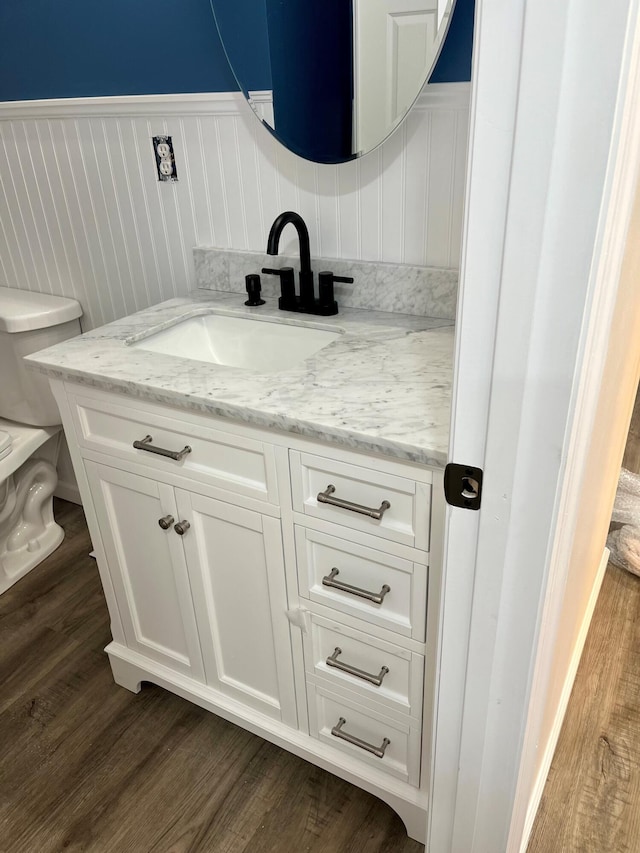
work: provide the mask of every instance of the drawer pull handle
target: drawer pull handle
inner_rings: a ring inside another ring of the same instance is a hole
[[[330,484],[324,491],[318,493],[317,498],[318,502],[327,504],[352,511],[366,516],[376,520],[381,520],[385,512],[389,509],[391,505],[389,501],[384,500],[378,509],[368,507],[343,499],[332,496],[335,491],[335,486]]]
[[[389,739],[385,737],[382,742],[381,746],[377,747],[355,736],[343,731],[343,727],[346,723],[346,718],[340,717],[338,722],[331,730],[331,735],[338,738],[346,741],[374,755],[379,758],[383,758],[385,754],[386,749],[391,743]]]
[[[370,683],[377,687],[380,687],[386,674],[390,672],[388,666],[382,666],[379,674],[375,675],[362,670],[352,665],[338,660],[338,656],[342,654],[341,648],[335,647],[333,654],[326,659],[326,664],[330,667],[336,668],[343,672],[354,676]]]
[[[339,569],[333,567],[329,575],[322,578],[322,585],[329,587],[334,588],[365,599],[377,604],[382,604],[385,596],[391,591],[390,585],[384,584],[382,587],[380,593],[371,592],[355,586],[339,581],[334,580],[339,573]]]
[[[180,451],[173,451],[152,445],[152,435],[147,435],[141,440],[137,440],[133,442],[134,449],[141,450],[169,458],[175,461],[181,461],[183,457],[192,452],[192,448],[187,445]]]
[[[191,526],[187,520],[183,520],[183,521],[176,523],[174,529],[178,535],[183,536]]]
[[[158,520],[158,523],[161,528],[166,531],[174,524],[174,517],[171,515],[166,515]]]

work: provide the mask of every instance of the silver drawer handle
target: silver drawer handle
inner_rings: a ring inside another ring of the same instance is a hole
[[[335,647],[333,654],[326,659],[326,664],[330,667],[336,668],[343,672],[354,676],[370,683],[377,687],[381,686],[385,675],[389,673],[389,668],[386,666],[382,666],[379,674],[375,675],[362,670],[352,665],[338,660],[338,656],[342,654],[341,648]]]
[[[137,440],[133,442],[133,448],[136,449],[145,451],[165,457],[169,458],[175,461],[181,461],[183,457],[192,452],[192,448],[187,445],[180,451],[173,451],[155,446],[154,447],[151,443],[153,439],[151,435],[147,435],[141,440]]]
[[[166,531],[174,524],[174,517],[171,515],[166,515],[158,520],[158,523],[161,528]]]
[[[331,735],[338,738],[346,741],[374,755],[379,758],[383,758],[385,754],[386,749],[391,743],[389,739],[385,737],[382,742],[381,746],[377,747],[357,737],[344,732],[342,728],[346,723],[346,718],[340,717],[338,722],[331,730]]]
[[[385,512],[389,509],[391,505],[389,501],[384,500],[378,509],[368,507],[346,500],[331,496],[335,491],[335,486],[330,484],[327,487],[324,492],[318,492],[317,499],[318,502],[327,504],[352,511],[366,516],[376,520],[381,520]]]
[[[382,604],[385,596],[391,591],[390,585],[384,584],[382,587],[380,593],[371,592],[349,584],[334,580],[339,573],[339,569],[333,567],[329,575],[322,578],[322,585],[337,589],[368,600],[376,604]]]
[[[191,526],[187,520],[183,520],[175,524],[174,530],[178,535],[183,536]]]

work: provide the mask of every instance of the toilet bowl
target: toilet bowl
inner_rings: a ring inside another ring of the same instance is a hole
[[[61,433],[57,406],[45,378],[27,369],[22,357],[81,333],[78,317],[83,313],[76,300],[0,287],[0,595],[56,549],[64,537],[64,532],[54,519],[52,498],[57,482],[56,464]]]

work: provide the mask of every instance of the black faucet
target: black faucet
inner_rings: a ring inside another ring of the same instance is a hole
[[[352,283],[352,278],[334,276],[330,273],[325,274],[331,277],[331,287],[323,286],[320,299],[316,300],[315,295],[313,272],[311,267],[309,233],[305,222],[297,212],[287,211],[280,214],[273,223],[269,233],[266,252],[270,255],[277,255],[282,231],[287,224],[292,224],[296,229],[298,235],[300,252],[299,297],[295,293],[295,283],[292,267],[286,267],[279,269],[263,268],[262,273],[279,275],[281,279],[281,296],[279,300],[279,309],[315,314],[328,315],[338,313],[338,307],[333,297],[333,281]]]
[[[304,221],[300,215],[292,211],[287,211],[280,214],[273,223],[270,230],[267,243],[267,255],[278,255],[280,235],[285,226],[290,223],[295,227],[299,238],[300,260],[300,268],[299,279],[300,285],[299,306],[297,310],[306,311],[312,308],[315,300],[313,276],[310,259],[310,245],[308,229]],[[262,272],[269,272],[267,269]]]

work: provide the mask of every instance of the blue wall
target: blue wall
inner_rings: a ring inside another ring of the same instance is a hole
[[[429,80],[432,83],[461,82],[471,80],[471,74],[475,0],[457,0],[447,34],[439,57]]]
[[[234,90],[238,88],[220,43],[209,0],[0,0],[0,100],[11,100],[128,94],[150,94]]]
[[[230,70],[218,36],[209,0],[0,0],[0,101],[30,99],[129,94],[149,94],[237,90],[238,86]],[[473,0],[458,0],[450,32],[438,65],[438,82],[469,79],[472,30]]]
[[[311,3],[307,0],[290,0],[285,4],[280,0],[267,0],[267,16],[273,85],[273,101],[276,136],[291,150],[317,162],[339,162],[352,157],[353,61],[352,3],[348,0],[323,0],[319,3]]]
[[[271,65],[268,33],[266,0],[228,0],[228,2],[217,2],[213,0],[212,5],[216,7],[216,20],[229,61],[234,69],[243,89],[247,91],[272,89]]]

